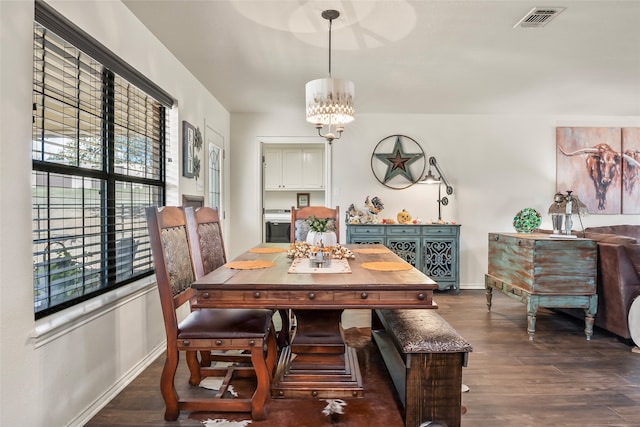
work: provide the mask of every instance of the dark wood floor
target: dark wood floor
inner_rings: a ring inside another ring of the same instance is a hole
[[[473,347],[467,367],[463,369],[463,381],[471,389],[461,397],[467,412],[462,417],[462,425],[466,427],[613,426],[623,427],[640,426],[640,354],[631,352],[632,346],[597,328],[590,342],[585,339],[583,322],[543,308],[538,313],[535,340],[530,343],[526,331],[526,315],[525,306],[503,295],[494,293],[492,311],[488,313],[483,290],[463,290],[458,296],[448,292],[436,293],[434,298],[439,305],[439,312]],[[159,360],[144,372],[112,402],[93,418],[87,426],[125,425],[130,426],[202,426],[201,421],[182,413],[177,422],[167,423],[161,421],[164,408],[157,386],[161,364]],[[309,426],[307,414],[291,410],[291,427]],[[371,427],[382,424],[369,423],[363,424]],[[260,422],[261,427],[272,425]]]

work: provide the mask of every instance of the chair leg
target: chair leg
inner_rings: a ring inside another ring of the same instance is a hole
[[[270,395],[270,375],[268,371],[267,364],[264,355],[264,350],[263,346],[254,345],[251,349],[251,360],[256,374],[257,386],[251,400],[251,413],[252,419],[258,421],[267,419],[266,402]],[[266,347],[270,347],[268,343]]]
[[[175,375],[177,370],[179,359],[179,354],[175,348],[167,349],[167,351],[165,363],[162,371],[160,384],[162,397],[165,403],[165,412],[164,419],[167,421],[176,421],[179,415],[179,398],[174,385]]]
[[[199,385],[202,379],[200,368],[200,364],[198,360],[196,351],[186,351],[186,360],[190,373],[189,384],[193,386]]]

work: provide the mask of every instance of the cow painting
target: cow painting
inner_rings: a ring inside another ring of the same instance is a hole
[[[624,166],[622,160],[622,127],[556,127],[556,191],[563,193],[570,190],[586,205],[589,213],[594,214],[620,214],[622,210],[622,170]]]
[[[622,129],[622,150],[623,154],[622,165],[622,178],[623,182],[622,201],[622,214],[640,214],[640,127],[626,127]]]
[[[640,179],[640,150],[636,149],[632,150],[625,150],[623,157],[623,162],[624,166],[623,171],[623,186],[626,193],[632,194],[636,184]]]
[[[594,147],[580,149],[572,152],[565,152],[563,148],[559,146],[559,150],[566,156],[585,155],[586,170],[594,185],[598,206],[598,210],[604,210],[606,207],[607,192],[611,184],[621,176],[620,171],[621,157],[620,153],[614,150],[607,144],[599,144]]]
[[[586,205],[589,212],[593,214],[640,214],[640,127],[556,127],[556,191],[564,193],[570,189]]]

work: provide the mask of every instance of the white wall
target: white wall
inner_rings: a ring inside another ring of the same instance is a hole
[[[164,331],[157,294],[151,278],[36,322],[33,313],[31,223],[31,121],[34,2],[25,0],[13,1],[2,0],[0,4],[0,97],[0,379],[0,425],[29,427],[79,425],[158,354],[163,350]],[[181,121],[186,120],[204,130],[205,123],[219,133],[228,145],[230,115],[132,14],[120,1],[64,1],[52,0],[48,3],[177,99],[177,107],[172,110],[169,140],[168,204],[179,203],[181,193],[205,195],[193,180],[178,178]]]
[[[381,197],[385,207],[379,216],[395,218],[398,211],[406,209],[415,217],[428,221],[437,218],[437,186],[415,185],[403,190],[391,190],[379,183],[373,175],[370,164],[371,153],[380,140],[390,135],[399,134],[410,136],[421,145],[427,156],[434,156],[454,188],[449,205],[443,207],[443,220],[461,223],[461,288],[482,288],[487,265],[487,233],[492,232],[511,232],[514,215],[524,207],[536,208],[543,216],[542,228],[551,228],[550,219],[546,213],[555,194],[555,127],[560,126],[640,126],[640,117],[475,116],[469,115],[372,115],[360,114],[347,128],[341,140],[333,142],[333,204],[339,205],[343,213],[352,202],[362,209],[366,195]],[[316,129],[305,121],[302,113],[295,116],[280,116],[261,114],[232,114],[232,193],[247,195],[233,200],[234,215],[231,226],[233,236],[228,253],[233,257],[261,239],[259,211],[260,198],[257,136],[312,136]],[[619,223],[640,224],[640,215],[588,215],[583,219],[585,227]],[[341,227],[341,233],[346,233],[346,227]]]
[[[36,323],[33,318],[30,169],[33,1],[0,1],[0,376],[0,425],[28,427],[78,425],[162,348],[163,330],[156,292],[148,281],[128,287],[121,292],[137,290],[124,299],[96,300]],[[404,207],[414,215],[427,219],[436,216],[435,194],[427,195],[429,188],[414,187],[396,192],[380,185],[371,174],[369,164],[371,152],[378,141],[391,134],[403,133],[417,140],[429,155],[435,155],[456,190],[449,206],[444,208],[444,218],[462,223],[462,286],[480,285],[486,266],[486,234],[490,231],[509,231],[514,213],[527,205],[545,212],[555,191],[555,126],[640,126],[640,118],[471,116],[359,115],[340,141],[334,143],[333,203],[345,208],[352,202],[361,206],[366,195],[379,195],[385,203],[385,215],[393,216]],[[179,203],[181,194],[205,194],[195,181],[178,177],[181,120],[186,120],[204,130],[205,122],[223,136],[229,155],[226,195],[232,195],[227,216],[231,220],[231,231],[225,234],[230,257],[236,255],[261,239],[260,182],[260,150],[257,136],[314,136],[315,129],[304,121],[303,115],[283,116],[240,114],[232,117],[119,1],[50,1],[51,5],[175,97],[178,106],[171,112],[169,204]],[[639,216],[588,216],[584,225],[640,222]],[[234,136],[230,140],[230,119]]]

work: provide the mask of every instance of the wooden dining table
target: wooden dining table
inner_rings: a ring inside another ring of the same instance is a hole
[[[344,245],[356,255],[346,263],[348,271],[335,272],[335,267],[343,261],[334,262],[333,271],[318,269],[309,270],[308,259],[295,261],[286,255],[291,244],[264,243],[245,252],[232,261],[204,276],[193,284],[197,297],[194,308],[248,308],[293,309],[296,319],[296,328],[289,346],[282,348],[272,385],[271,395],[275,398],[303,397],[328,398],[363,397],[364,391],[356,351],[345,343],[341,328],[341,317],[344,309],[408,308],[433,309],[438,307],[433,300],[433,290],[438,288],[436,282],[407,263],[382,245]],[[291,264],[297,262],[298,272]]]

